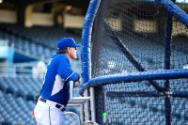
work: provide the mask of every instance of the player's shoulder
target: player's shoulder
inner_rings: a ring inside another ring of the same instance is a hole
[[[63,62],[68,62],[68,60],[67,56],[66,56],[63,54],[56,54],[58,55],[54,56],[54,60],[55,62],[57,61],[60,62],[58,61]]]
[[[53,56],[53,59],[66,59],[66,56],[63,54],[57,54]]]

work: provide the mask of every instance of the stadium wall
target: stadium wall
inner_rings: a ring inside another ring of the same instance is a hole
[[[0,18],[0,22],[9,23],[16,23],[17,21],[16,12],[15,11],[5,10],[0,10],[0,13],[1,17],[4,17],[2,18]]]
[[[29,26],[28,27],[35,25],[44,26],[52,26],[54,25],[53,18],[53,13],[48,13],[50,14],[35,12],[32,13],[32,7],[27,7],[25,14],[26,12],[25,26]],[[67,28],[81,28],[83,27],[83,23],[84,17],[79,15],[75,15],[65,14],[64,21],[64,27]],[[5,18],[0,18],[0,22],[5,23],[17,23],[17,18],[16,11],[4,10],[0,10],[0,15]]]

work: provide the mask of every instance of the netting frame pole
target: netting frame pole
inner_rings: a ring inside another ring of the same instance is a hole
[[[110,83],[114,83],[115,84],[119,82],[140,82],[144,80],[154,80],[152,79],[158,80],[175,79],[179,79],[188,78],[188,70],[183,69],[179,70],[171,69],[170,70],[166,70],[152,71],[148,71],[136,73],[130,73],[127,75],[114,75],[110,77],[108,76],[102,76],[93,78],[86,83],[82,84],[82,86],[80,88],[79,93],[82,95],[84,91],[85,90],[90,87],[102,86],[106,85]],[[176,97],[188,97],[188,94],[186,93],[178,93],[176,92],[171,94],[173,95],[171,96]]]
[[[172,38],[173,22],[173,15],[170,13],[168,13],[167,18],[167,22],[165,36],[165,49],[164,64],[164,69],[168,69],[167,70],[171,68],[171,46]],[[166,121],[166,125],[171,125],[172,123],[172,112],[171,99],[170,101],[171,97],[171,96],[167,94],[165,98],[165,113]],[[170,81],[167,79],[165,82],[165,89],[167,93],[171,93]],[[174,2],[175,2],[175,0],[171,0]]]
[[[84,83],[88,82],[91,78],[91,35],[93,23],[97,12],[100,4],[101,0],[91,0],[89,4],[88,11],[87,9],[87,14],[84,21],[84,25],[82,33],[82,49],[81,53],[82,69],[82,73],[83,83]],[[91,120],[95,122],[95,104],[94,99],[95,101],[94,94],[94,88],[90,88],[90,96],[91,114]],[[89,112],[87,108],[89,107],[89,106],[88,102],[84,107],[86,108],[85,115],[86,116],[86,120],[89,120]],[[88,91],[86,91],[84,95],[87,96],[88,96]]]
[[[173,0],[155,0],[155,2],[160,4],[161,5],[170,13],[174,16],[180,21],[187,27],[188,27],[188,20],[187,22],[188,18],[188,14],[178,6],[179,5],[174,4]]]

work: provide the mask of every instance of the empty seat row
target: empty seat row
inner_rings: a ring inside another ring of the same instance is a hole
[[[34,78],[30,76],[18,76],[14,77],[8,76],[0,76],[0,90],[6,93],[11,93],[15,95],[16,96],[20,97],[24,97],[26,99],[30,100],[34,100],[39,93],[42,86],[43,81],[42,78]],[[75,88],[74,91],[74,96],[78,96],[79,95],[78,88]]]
[[[34,125],[35,123],[35,121],[33,119],[32,113],[35,105],[33,101],[28,101],[23,98],[19,97],[15,97],[14,95],[10,94],[6,94],[1,91],[0,92],[0,123],[2,124],[15,125],[19,124],[26,125],[31,124],[29,125]]]
[[[11,93],[17,96],[25,97],[25,98],[30,100],[31,99],[35,99],[35,96],[38,95],[39,92],[42,85],[42,79],[40,78],[34,78],[26,76],[9,77],[7,76],[1,76],[0,79],[0,89],[5,92],[7,93]]]

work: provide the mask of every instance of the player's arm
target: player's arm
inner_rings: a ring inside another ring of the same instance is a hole
[[[80,75],[78,73],[74,72],[73,71],[73,76],[69,76],[71,77],[67,80],[70,81],[74,81],[74,86],[79,86],[80,84]]]
[[[80,75],[76,72],[75,72],[72,70],[69,62],[65,60],[64,60],[60,62],[62,63],[60,65],[59,63],[58,72],[59,76],[60,75],[63,80],[68,81],[73,81],[75,83],[79,82],[80,78]]]

